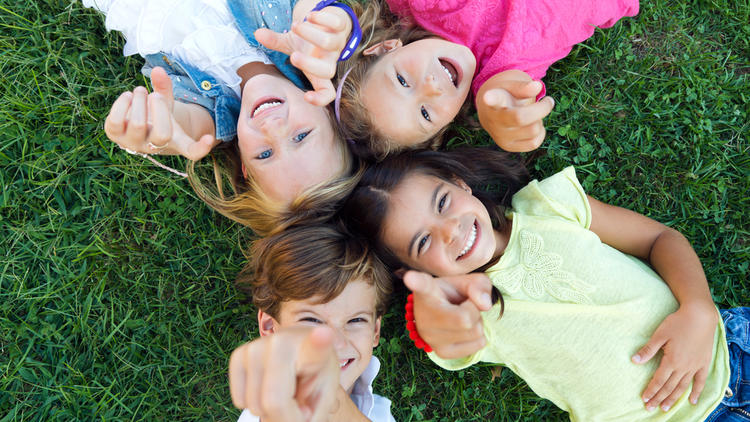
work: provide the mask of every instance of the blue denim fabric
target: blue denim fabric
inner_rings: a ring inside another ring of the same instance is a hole
[[[710,422],[720,421],[735,422],[750,422],[750,308],[744,307],[720,311],[725,325],[729,350],[731,372],[729,385],[724,398],[721,403],[709,416],[705,421]]]
[[[151,70],[155,67],[163,67],[172,81],[174,98],[181,102],[201,105],[208,110],[215,123],[216,138],[225,142],[233,140],[236,136],[237,124],[241,103],[234,91],[211,76],[187,63],[175,60],[168,55],[158,53],[145,56],[146,62],[141,70],[143,74],[150,77]]]
[[[141,71],[145,75],[150,77],[151,70],[157,66],[163,67],[172,80],[174,98],[179,101],[201,105],[208,110],[215,123],[217,139],[227,142],[235,139],[241,103],[236,94],[221,81],[217,80],[199,69],[166,54],[158,53],[145,56],[146,62]],[[300,72],[290,64],[288,55],[265,48],[256,41],[253,34],[256,29],[263,27],[269,28],[277,32],[283,32],[291,27],[293,7],[298,0],[226,0],[235,18],[237,26],[249,44],[264,51],[277,68],[291,81],[302,89],[309,90],[309,84]]]

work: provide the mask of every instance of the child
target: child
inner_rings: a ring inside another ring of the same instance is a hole
[[[107,136],[127,150],[139,153],[181,154],[192,160],[200,159],[221,141],[238,140],[223,149],[229,158],[223,167],[237,194],[224,198],[221,173],[216,176],[218,192],[204,186],[189,163],[190,179],[198,195],[218,211],[264,234],[272,230],[273,223],[301,197],[314,197],[322,192],[338,191],[352,171],[353,163],[346,144],[336,133],[329,110],[321,106],[333,99],[333,85],[320,74],[332,76],[334,65],[346,43],[353,24],[348,15],[341,7],[332,6],[308,14],[315,1],[285,2],[276,0],[260,2],[191,0],[187,1],[150,1],[84,0],[84,4],[106,13],[106,28],[122,31],[126,39],[125,55],[139,53],[147,59],[143,72],[151,77],[155,92],[149,95],[142,86],[122,94],[114,103],[105,123]],[[288,55],[262,47],[255,39],[254,31],[259,28],[258,35],[265,41],[292,54],[292,61],[303,69],[316,90],[305,93],[307,83],[299,72],[290,65]],[[268,28],[284,33],[276,36]]]
[[[446,369],[461,369],[482,360],[506,365],[526,381],[535,392],[570,413],[571,420],[623,420],[690,421],[707,419],[726,396],[728,400],[744,380],[735,372],[730,374],[730,353],[726,342],[745,338],[732,348],[732,365],[748,361],[747,316],[725,329],[712,302],[701,264],[686,239],[676,231],[639,214],[599,202],[584,193],[571,167],[540,182],[534,181],[517,191],[525,172],[498,151],[459,150],[447,152],[416,151],[389,158],[366,172],[342,213],[361,236],[374,240],[375,246],[391,268],[405,268],[448,277],[483,270],[503,296],[503,304],[497,304],[481,316],[486,346],[463,351],[463,355],[430,353],[430,358]],[[432,324],[439,314],[414,302],[416,326]],[[661,361],[652,358],[662,349]],[[663,412],[647,412],[660,406]],[[692,381],[691,393],[683,395]],[[723,315],[743,313],[741,309]]]
[[[507,151],[529,151],[539,147],[545,135],[542,119],[549,114],[554,104],[551,98],[535,101],[544,94],[541,79],[550,65],[568,54],[572,46],[589,38],[597,27],[610,27],[621,17],[638,13],[638,0],[579,1],[509,0],[436,1],[432,0],[388,0],[391,11],[407,22],[416,23],[419,27],[405,30],[395,26],[388,30],[385,22],[375,23],[376,33],[360,55],[355,55],[351,63],[340,64],[340,124],[343,135],[358,142],[365,155],[378,159],[403,148],[439,146],[441,142],[440,136],[458,113],[472,91],[481,124],[499,146]]]
[[[390,276],[362,243],[332,225],[306,225],[291,228],[256,242],[251,251],[251,261],[237,278],[238,285],[249,285],[253,301],[258,308],[258,321],[261,339],[236,349],[230,362],[230,382],[234,404],[242,409],[254,405],[249,409],[263,420],[263,412],[278,408],[269,403],[280,398],[269,392],[262,398],[268,385],[259,381],[266,375],[280,389],[279,383],[294,384],[294,377],[288,375],[300,370],[295,361],[306,358],[300,351],[288,348],[305,342],[309,333],[289,334],[294,327],[326,327],[330,329],[337,363],[332,369],[324,364],[311,371],[313,378],[328,378],[333,370],[336,377],[340,367],[340,399],[349,397],[364,416],[374,421],[392,421],[389,400],[372,394],[372,382],[379,369],[380,363],[371,353],[379,341],[381,320],[391,291]],[[265,360],[252,359],[258,349],[267,351]],[[258,420],[247,410],[241,416],[240,421]],[[288,360],[274,355],[273,349],[295,357]],[[286,333],[282,338],[264,341],[264,337],[275,336],[279,333]],[[325,340],[323,347],[310,346],[325,356]],[[338,408],[347,409],[348,402]]]

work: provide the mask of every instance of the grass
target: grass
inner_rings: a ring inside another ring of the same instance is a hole
[[[235,420],[238,412],[231,406],[225,372],[229,352],[256,334],[254,311],[236,292],[231,282],[243,263],[242,250],[251,234],[208,209],[194,197],[185,181],[121,151],[104,137],[101,124],[117,94],[143,82],[139,58],[122,58],[122,38],[104,31],[101,18],[76,2],[45,0],[22,2],[0,1],[0,323],[0,421],[33,420]],[[548,175],[570,164],[576,165],[585,188],[599,199],[634,209],[677,228],[691,240],[703,262],[715,300],[722,307],[750,305],[750,157],[748,117],[750,98],[750,3],[746,0],[708,0],[679,2],[643,1],[640,15],[599,32],[551,69],[545,82],[558,104],[546,122],[549,136],[531,168],[539,176]],[[402,324],[400,295],[384,320],[384,338],[376,351],[384,365],[375,390],[393,400],[393,413],[398,421],[566,420],[565,414],[537,396],[507,369],[493,382],[491,368],[481,365],[459,372],[441,371],[410,344]],[[487,137],[463,128],[466,137],[452,143],[487,144]],[[171,166],[184,167],[180,159],[162,159]]]

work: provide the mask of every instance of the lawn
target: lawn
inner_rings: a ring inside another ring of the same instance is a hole
[[[196,199],[186,181],[120,149],[106,139],[101,124],[118,93],[147,82],[139,73],[141,59],[121,57],[121,36],[105,32],[101,17],[76,2],[48,0],[23,2],[0,0],[0,329],[0,421],[33,420],[235,420],[238,413],[231,405],[225,372],[230,350],[256,335],[255,311],[231,283],[244,262],[243,252],[253,234],[208,209]],[[748,144],[750,88],[750,2],[746,0],[675,1],[643,1],[640,15],[600,31],[550,70],[545,83],[558,105],[547,120],[548,138],[531,165],[534,175],[545,176],[573,163],[588,193],[604,201],[634,209],[682,231],[693,244],[704,265],[714,298],[720,307],[750,305],[750,148]],[[409,343],[402,320],[403,295],[398,295],[385,319],[381,343],[376,352],[384,364],[375,391],[392,399],[394,416],[400,421],[567,420],[565,414],[536,395],[508,370],[495,379],[490,367],[480,365],[457,373],[440,370]],[[450,143],[487,144],[486,136],[463,128],[463,136]],[[167,164],[184,169],[182,159],[159,158]]]

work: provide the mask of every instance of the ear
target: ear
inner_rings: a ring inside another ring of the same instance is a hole
[[[373,334],[373,347],[377,347],[379,343],[380,334],[381,322],[382,317],[378,317],[376,320],[375,325],[375,330]]]
[[[404,45],[400,39],[389,39],[382,42],[376,44],[364,50],[362,54],[365,56],[374,55],[378,56],[384,54]]]
[[[273,334],[278,324],[276,320],[268,314],[259,309],[258,314],[258,321],[259,331],[261,336],[267,336]]]
[[[247,180],[248,178],[248,174],[247,169],[244,163],[241,164],[241,169],[244,179]]]
[[[467,185],[463,179],[454,176],[453,180],[454,184],[458,185],[457,186],[471,194],[472,192],[471,188]]]

